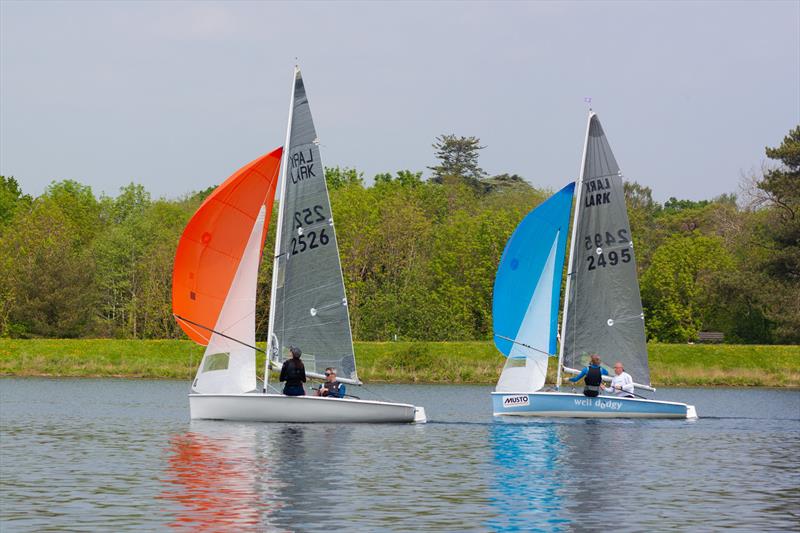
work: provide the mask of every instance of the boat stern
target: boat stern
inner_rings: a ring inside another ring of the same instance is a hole
[[[425,408],[420,406],[415,406],[414,414],[414,418],[413,422],[416,424],[423,424],[427,422],[427,418]]]

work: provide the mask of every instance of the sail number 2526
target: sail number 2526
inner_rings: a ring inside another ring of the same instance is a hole
[[[324,227],[317,232],[313,230],[292,238],[290,243],[292,256],[310,249],[314,249],[328,244],[330,239],[326,232]]]
[[[296,255],[305,251],[314,249],[328,244],[330,240],[329,236],[326,232],[326,227],[317,227],[317,229],[309,229],[292,238],[290,242],[290,251],[291,255]],[[324,214],[324,208],[320,205],[315,205],[311,208],[305,208],[300,211],[294,213],[294,228],[302,228],[304,225],[313,227],[318,224],[327,220]]]

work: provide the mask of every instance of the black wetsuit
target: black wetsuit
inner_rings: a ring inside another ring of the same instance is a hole
[[[280,381],[285,383],[283,393],[288,396],[300,396],[305,395],[305,390],[302,384],[306,382],[306,375],[304,366],[302,362],[299,358],[292,358],[283,363],[280,375]]]

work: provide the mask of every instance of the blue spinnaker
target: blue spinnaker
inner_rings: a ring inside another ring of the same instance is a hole
[[[537,207],[525,217],[508,240],[499,265],[495,281],[493,299],[493,321],[494,339],[497,349],[506,356],[516,358],[529,356],[533,353],[555,355],[557,340],[557,324],[560,291],[574,187],[574,183],[570,183]]]

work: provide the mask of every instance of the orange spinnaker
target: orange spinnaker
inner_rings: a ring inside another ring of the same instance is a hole
[[[261,206],[266,205],[266,216],[261,246],[262,250],[268,227],[278,179],[282,148],[278,148],[241,168],[208,196],[188,223],[178,244],[174,263],[172,291],[173,297],[173,313],[208,328],[214,328],[235,275]],[[178,324],[191,339],[200,344],[207,345],[211,335],[209,331],[177,319]]]

